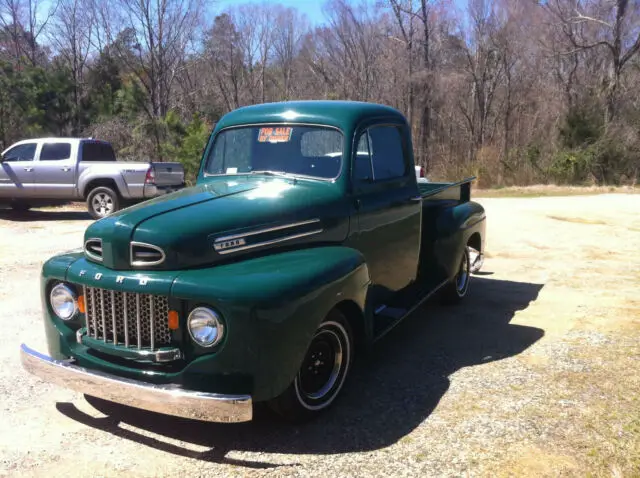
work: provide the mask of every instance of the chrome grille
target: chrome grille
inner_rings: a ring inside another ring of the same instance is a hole
[[[90,287],[83,287],[86,305],[86,317],[87,335],[97,339],[117,345],[132,346],[139,349],[148,348],[154,350],[158,347],[168,345],[171,340],[171,332],[168,326],[168,316],[169,306],[167,297],[148,294],[128,293]]]

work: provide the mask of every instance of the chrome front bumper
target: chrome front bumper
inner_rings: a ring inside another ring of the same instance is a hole
[[[89,370],[74,364],[73,360],[60,361],[39,353],[22,343],[21,348],[21,361],[26,370],[44,380],[81,393],[129,406],[170,415],[205,421],[230,423],[250,421],[252,417],[252,399],[250,395],[226,395],[182,389],[167,385],[157,385],[120,377],[102,372]]]

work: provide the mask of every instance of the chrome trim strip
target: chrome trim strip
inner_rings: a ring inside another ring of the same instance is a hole
[[[233,395],[217,394],[179,388],[174,385],[160,385],[129,379],[106,373],[81,367],[75,364],[73,360],[57,360],[33,350],[22,343],[20,352],[22,365],[26,371],[44,380],[85,394],[132,407],[185,418],[224,423],[251,421],[252,417],[252,396],[243,394]]]
[[[154,313],[154,296],[150,294],[149,299],[149,305],[150,309],[149,313],[150,339],[150,348],[152,352],[155,348],[155,341],[154,318],[155,320]]]
[[[95,292],[95,288],[91,288],[92,308],[92,318],[93,326],[94,338],[98,339],[97,338],[98,334],[97,323],[97,316],[96,303]]]
[[[103,258],[102,256],[98,256],[94,254],[87,249],[87,244],[90,242],[99,242],[100,246],[100,250],[102,251],[102,239],[100,238],[90,238],[85,241],[83,249],[87,257],[95,261],[99,262],[103,262]]]
[[[83,295],[85,303],[85,322],[87,331],[87,335],[91,336],[90,321],[89,302],[87,294],[87,290],[86,286],[83,285]]]
[[[123,299],[124,325],[125,347],[129,347],[129,343],[128,322],[127,299],[127,293],[123,291]]]
[[[113,344],[117,346],[117,329],[115,309],[115,291],[111,290],[111,308],[112,324],[112,328]]]
[[[107,342],[106,325],[105,315],[104,304],[104,289],[100,289],[101,311],[101,317],[103,330],[102,331],[103,335],[103,339],[105,343]]]
[[[265,233],[286,229],[310,224],[314,224],[320,222],[318,218],[309,220],[293,223],[256,230],[243,233],[220,237],[215,240],[215,243],[224,242],[232,240]]]
[[[130,265],[134,267],[152,266],[161,264],[165,261],[166,257],[164,250],[157,246],[151,244],[134,241],[130,241]],[[144,247],[155,250],[161,254],[161,259],[154,261],[134,261],[133,249],[135,246]]]
[[[142,348],[141,326],[140,305],[140,294],[136,294],[136,303],[137,325],[137,344],[138,350]]]
[[[150,360],[154,362],[159,362],[161,363],[174,361],[182,358],[182,354],[179,348],[172,348],[168,349],[153,351],[143,350],[135,351],[136,354],[139,355],[140,359]]]
[[[117,351],[101,350],[102,353],[116,355],[122,358],[132,360],[141,360],[159,363],[164,363],[179,360],[183,358],[182,351],[178,348],[166,348],[158,350],[140,349],[133,349],[120,345]],[[78,329],[76,332],[76,337],[77,343],[91,348],[93,344],[82,340],[87,337],[93,340],[92,338],[85,333],[83,333],[84,329]]]
[[[323,229],[320,229],[312,231],[288,236],[271,240],[231,249],[216,251],[220,254],[226,254],[238,252],[270,245],[313,235],[323,232]]]

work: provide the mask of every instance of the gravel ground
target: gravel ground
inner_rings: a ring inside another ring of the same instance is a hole
[[[430,302],[389,335],[371,356],[357,364],[340,400],[318,421],[299,427],[283,425],[259,409],[253,423],[234,425],[209,424],[168,417],[109,404],[47,384],[21,371],[17,347],[22,341],[46,351],[40,314],[39,273],[41,262],[53,254],[80,246],[84,228],[91,222],[83,211],[71,208],[32,212],[18,217],[0,210],[0,301],[4,314],[4,338],[0,344],[0,475],[31,476],[237,476],[463,476],[563,475],[640,476],[640,415],[638,367],[640,363],[640,195],[611,194],[596,196],[480,199],[488,214],[488,254],[482,273],[473,278],[469,296],[463,305],[447,308]]]

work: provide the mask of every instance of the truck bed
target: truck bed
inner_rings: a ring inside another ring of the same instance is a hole
[[[466,202],[470,200],[471,184],[476,178],[474,177],[470,177],[456,183],[436,182],[432,182],[418,183],[418,188],[423,200],[448,200],[460,202]]]

